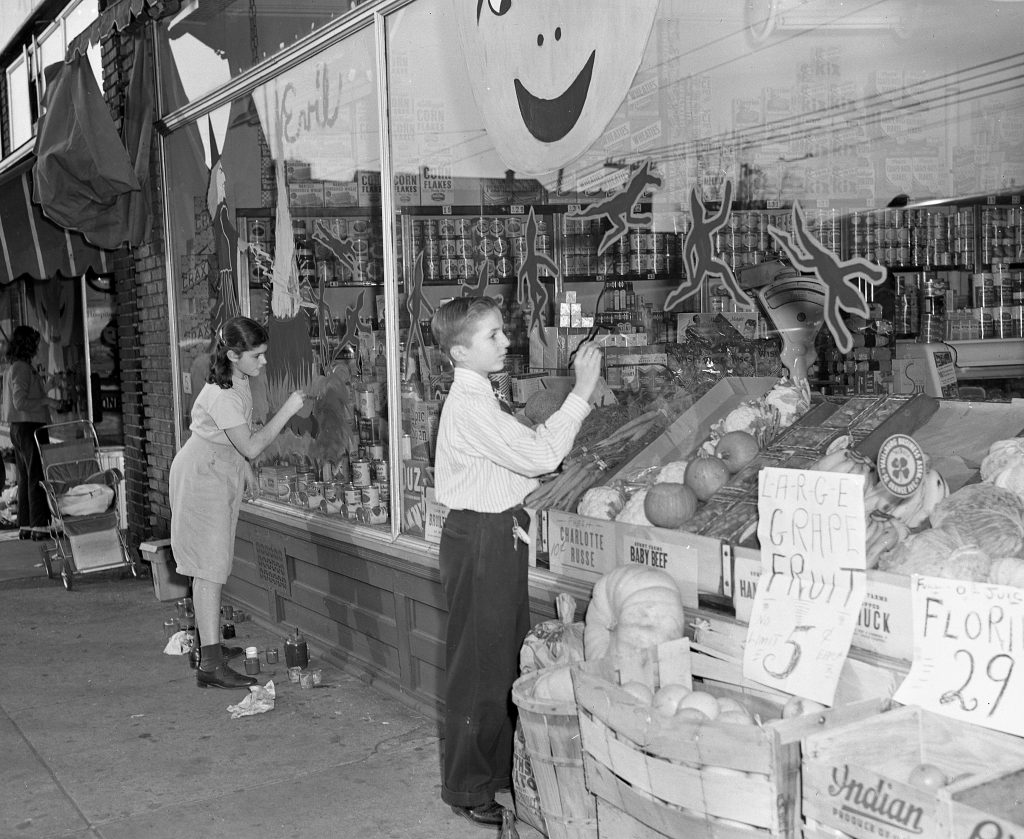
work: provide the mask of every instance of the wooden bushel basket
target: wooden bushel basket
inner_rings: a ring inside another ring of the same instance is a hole
[[[551,667],[521,676],[513,685],[512,697],[518,708],[549,839],[598,839],[596,800],[586,787],[577,707],[575,702],[556,702],[534,699],[534,690],[537,678],[550,672]]]
[[[603,803],[599,815],[600,839],[655,839],[661,837],[708,839],[801,839],[800,740],[812,731],[875,714],[886,702],[876,699],[791,720],[778,719],[782,705],[739,684],[722,681],[729,671],[699,655],[691,655],[686,638],[639,651],[635,661],[621,662],[618,667],[606,658],[574,665],[573,669],[587,786]],[[714,721],[693,722],[660,715],[654,708],[637,703],[619,684],[637,680],[653,691],[665,684],[686,684],[692,669],[693,687],[721,697],[734,697],[765,722],[761,725],[744,725]]]

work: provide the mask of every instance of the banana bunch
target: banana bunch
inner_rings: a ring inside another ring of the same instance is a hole
[[[870,479],[874,473],[874,467],[870,459],[849,448],[840,448],[823,456],[810,467],[813,471],[821,471],[837,473],[861,474]]]
[[[893,550],[896,546],[910,535],[910,529],[902,520],[881,512],[874,512],[868,516],[866,532],[866,567],[871,570],[878,567],[880,558],[887,552]]]
[[[887,512],[894,518],[898,519],[911,529],[918,527],[927,521],[937,504],[949,495],[948,486],[944,478],[935,469],[929,468],[921,484],[913,494],[889,508]]]

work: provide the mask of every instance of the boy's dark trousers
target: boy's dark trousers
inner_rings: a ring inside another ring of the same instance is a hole
[[[518,520],[523,528],[528,529],[528,515],[520,509],[493,514],[459,510],[448,512],[439,547],[440,577],[449,612],[446,636],[445,737],[443,768],[442,799],[453,806],[475,807],[489,802],[497,790],[509,788],[516,712],[511,699],[511,687],[518,675],[519,650],[530,627],[528,587],[528,545],[513,538],[513,521]]]

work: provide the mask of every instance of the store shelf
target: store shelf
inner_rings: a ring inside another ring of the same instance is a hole
[[[1006,376],[1024,376],[1024,339],[990,339],[946,342],[954,351],[954,363],[958,379],[967,379],[994,378]]]

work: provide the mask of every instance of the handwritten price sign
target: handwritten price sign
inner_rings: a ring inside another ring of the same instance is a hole
[[[831,706],[865,594],[865,525],[862,476],[767,467],[759,473],[759,525],[762,571],[751,611],[744,653],[743,676],[763,684]]]
[[[915,704],[947,716],[1019,736],[1024,736],[1024,663],[1024,590],[1011,587],[914,575],[911,583],[914,635],[914,658],[909,674],[895,694],[895,700],[907,704]]]

